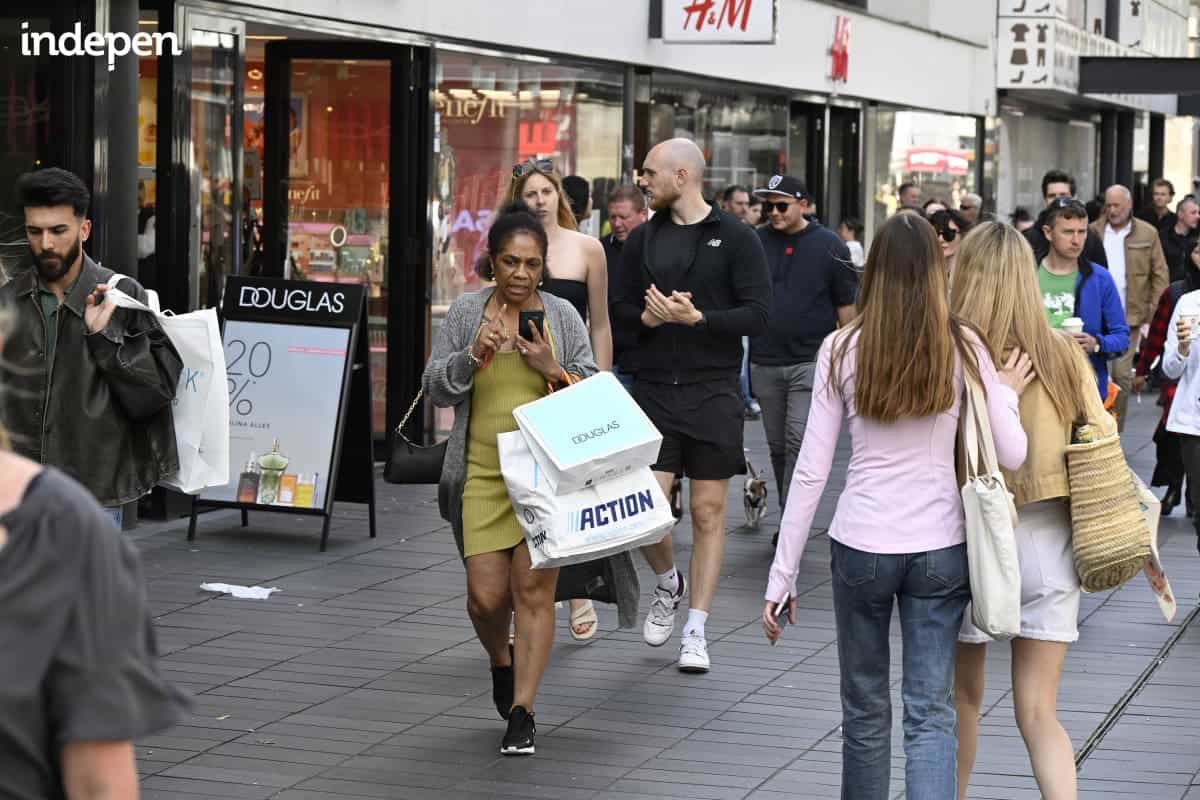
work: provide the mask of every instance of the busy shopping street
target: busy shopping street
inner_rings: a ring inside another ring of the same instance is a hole
[[[197,695],[193,713],[176,728],[137,744],[144,798],[168,800],[279,798],[283,800],[541,798],[826,800],[839,792],[840,713],[827,538],[815,532],[800,582],[800,621],[774,648],[764,641],[758,615],[778,515],[766,516],[757,530],[746,528],[740,500],[730,503],[728,551],[709,639],[720,668],[707,676],[680,676],[669,648],[647,648],[639,631],[618,631],[612,607],[600,606],[600,633],[587,645],[569,640],[566,611],[558,612],[559,633],[539,698],[538,757],[513,763],[496,753],[497,727],[484,660],[465,615],[463,569],[429,492],[381,483],[379,539],[369,540],[363,514],[350,507],[322,555],[312,546],[318,527],[302,518],[254,516],[243,530],[236,511],[213,511],[190,544],[183,525],[138,533],[167,676]],[[1175,620],[1167,624],[1141,575],[1117,591],[1083,596],[1079,642],[1069,651],[1060,692],[1060,715],[1081,758],[1080,797],[1190,800],[1200,794],[1200,687],[1194,675],[1200,652],[1200,623],[1194,622],[1200,571],[1195,535],[1181,508],[1160,526],[1160,548],[1180,605]],[[1014,720],[1007,645],[990,648],[979,760],[969,797],[993,800],[1039,798]],[[1131,466],[1143,474],[1153,469],[1151,434],[1157,409],[1149,400],[1135,405],[1124,437]],[[198,587],[212,581],[280,588],[266,602],[214,596]],[[827,528],[840,487],[848,450],[843,443],[815,525]],[[894,715],[899,718],[900,639],[891,638]],[[751,463],[765,460],[765,445],[755,423],[746,424]],[[894,787],[903,785],[899,727],[893,746]],[[676,530],[683,561],[690,550],[687,517]],[[642,568],[643,595],[654,577]]]
[[[1200,800],[1200,0],[4,0],[0,23],[0,800],[526,800]]]

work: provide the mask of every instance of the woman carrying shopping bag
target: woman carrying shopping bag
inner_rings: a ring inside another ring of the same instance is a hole
[[[548,244],[548,256],[555,265],[554,275],[545,277],[542,291],[570,301],[588,327],[594,360],[600,370],[612,370],[613,343],[608,308],[608,274],[604,248],[597,238],[578,232],[573,212],[563,188],[562,177],[550,159],[530,159],[514,165],[507,193],[507,202],[525,202],[546,229]],[[569,604],[569,631],[576,641],[590,641],[598,631],[598,618],[591,600],[572,600]]]
[[[488,233],[488,257],[480,265],[480,276],[496,285],[459,297],[449,308],[424,372],[423,387],[437,407],[454,407],[455,421],[447,447],[439,491],[439,504],[443,517],[450,522],[466,565],[469,615],[492,665],[493,697],[498,711],[509,724],[500,749],[503,755],[526,755],[534,753],[534,699],[554,641],[556,569],[532,569],[528,548],[500,472],[497,435],[517,430],[513,409],[597,372],[585,326],[569,302],[538,290],[547,274],[547,232],[523,203],[507,207],[494,221]],[[541,330],[527,317],[527,331],[519,331],[522,311],[543,313]],[[510,616],[516,611],[516,634],[513,649],[509,645]]]
[[[855,321],[826,338],[819,352],[808,427],[793,476],[761,619],[769,641],[776,641],[782,632],[775,616],[778,604],[789,597],[789,620],[796,622],[796,576],[819,499],[826,485],[843,419],[848,421],[852,446],[846,481],[829,532],[843,712],[842,797],[852,800],[890,799],[891,722],[889,630],[894,602],[898,601],[904,653],[903,684],[907,797],[951,798],[955,790],[955,716],[952,695],[956,639],[969,596],[963,508],[954,462],[958,417],[967,377],[982,384],[999,463],[1015,469],[1025,458],[1025,437],[1018,418],[1018,395],[1028,382],[1028,359],[1015,352],[1000,375],[978,335],[949,313],[946,263],[932,225],[915,214],[893,216],[874,238],[862,279]]]
[[[1029,357],[1035,378],[1020,396],[1020,419],[1027,438],[1026,460],[1018,470],[1002,473],[1020,515],[1015,531],[1021,580],[1021,629],[1011,646],[1015,715],[1043,797],[1052,800],[1076,798],[1076,776],[1072,742],[1057,718],[1057,689],[1068,645],[1077,640],[1080,587],[1073,556],[1066,450],[1076,421],[1085,420],[1100,427],[1103,435],[1115,434],[1115,423],[1098,398],[1093,370],[1071,335],[1052,328],[1047,317],[1032,252],[1024,237],[1014,227],[998,222],[984,222],[967,234],[958,253],[951,293],[951,313],[982,330],[985,343],[997,361],[1018,350]],[[959,636],[955,688],[958,723],[958,798],[965,798],[976,754],[988,636],[973,625],[967,613]],[[996,431],[997,447],[1004,445]]]

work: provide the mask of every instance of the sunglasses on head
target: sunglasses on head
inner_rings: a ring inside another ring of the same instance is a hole
[[[1049,208],[1054,209],[1077,208],[1082,209],[1086,214],[1086,207],[1083,203],[1076,199],[1071,197],[1058,197],[1050,203]]]
[[[762,204],[763,213],[769,214],[772,210],[776,210],[780,213],[785,215],[788,211],[795,203],[788,201],[774,202],[764,201]]]
[[[553,163],[551,159],[536,159],[530,158],[523,162],[519,163],[513,166],[512,173],[515,178],[522,178],[533,172],[551,173],[553,170]]]

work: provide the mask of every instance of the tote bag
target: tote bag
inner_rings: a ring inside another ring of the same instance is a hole
[[[999,469],[983,391],[971,377],[966,376],[966,389],[961,416],[961,441],[964,447],[967,481],[961,490],[966,526],[967,549],[971,594],[971,615],[973,624],[993,639],[1013,638],[1020,633],[1021,611],[1021,579],[1014,528],[1017,521],[1015,506]]]
[[[225,485],[229,478],[229,403],[225,358],[216,311],[210,308],[179,315],[159,312],[157,308],[140,302],[115,286],[127,276],[116,274],[108,281],[106,297],[120,307],[153,314],[184,361],[172,408],[179,464],[178,472],[161,480],[161,484],[187,494],[197,494],[205,488]]]

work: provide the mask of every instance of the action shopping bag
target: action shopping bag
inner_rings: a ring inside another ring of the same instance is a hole
[[[601,372],[572,386],[516,408],[513,415],[549,485],[558,495],[574,492],[602,481],[651,465],[657,461],[663,436],[611,372]]]
[[[205,488],[225,485],[229,479],[229,399],[224,351],[215,309],[205,309],[179,315],[169,312],[159,313],[155,296],[150,296],[151,304],[147,306],[115,287],[125,276],[117,274],[109,280],[106,294],[117,306],[153,314],[177,350],[183,363],[172,411],[180,470],[159,483],[187,494],[197,494]]]
[[[660,541],[675,522],[668,501],[649,468],[644,467],[566,494],[555,494],[520,431],[498,435],[497,439],[502,473],[513,507],[526,538],[534,567],[558,567],[593,560]]]

